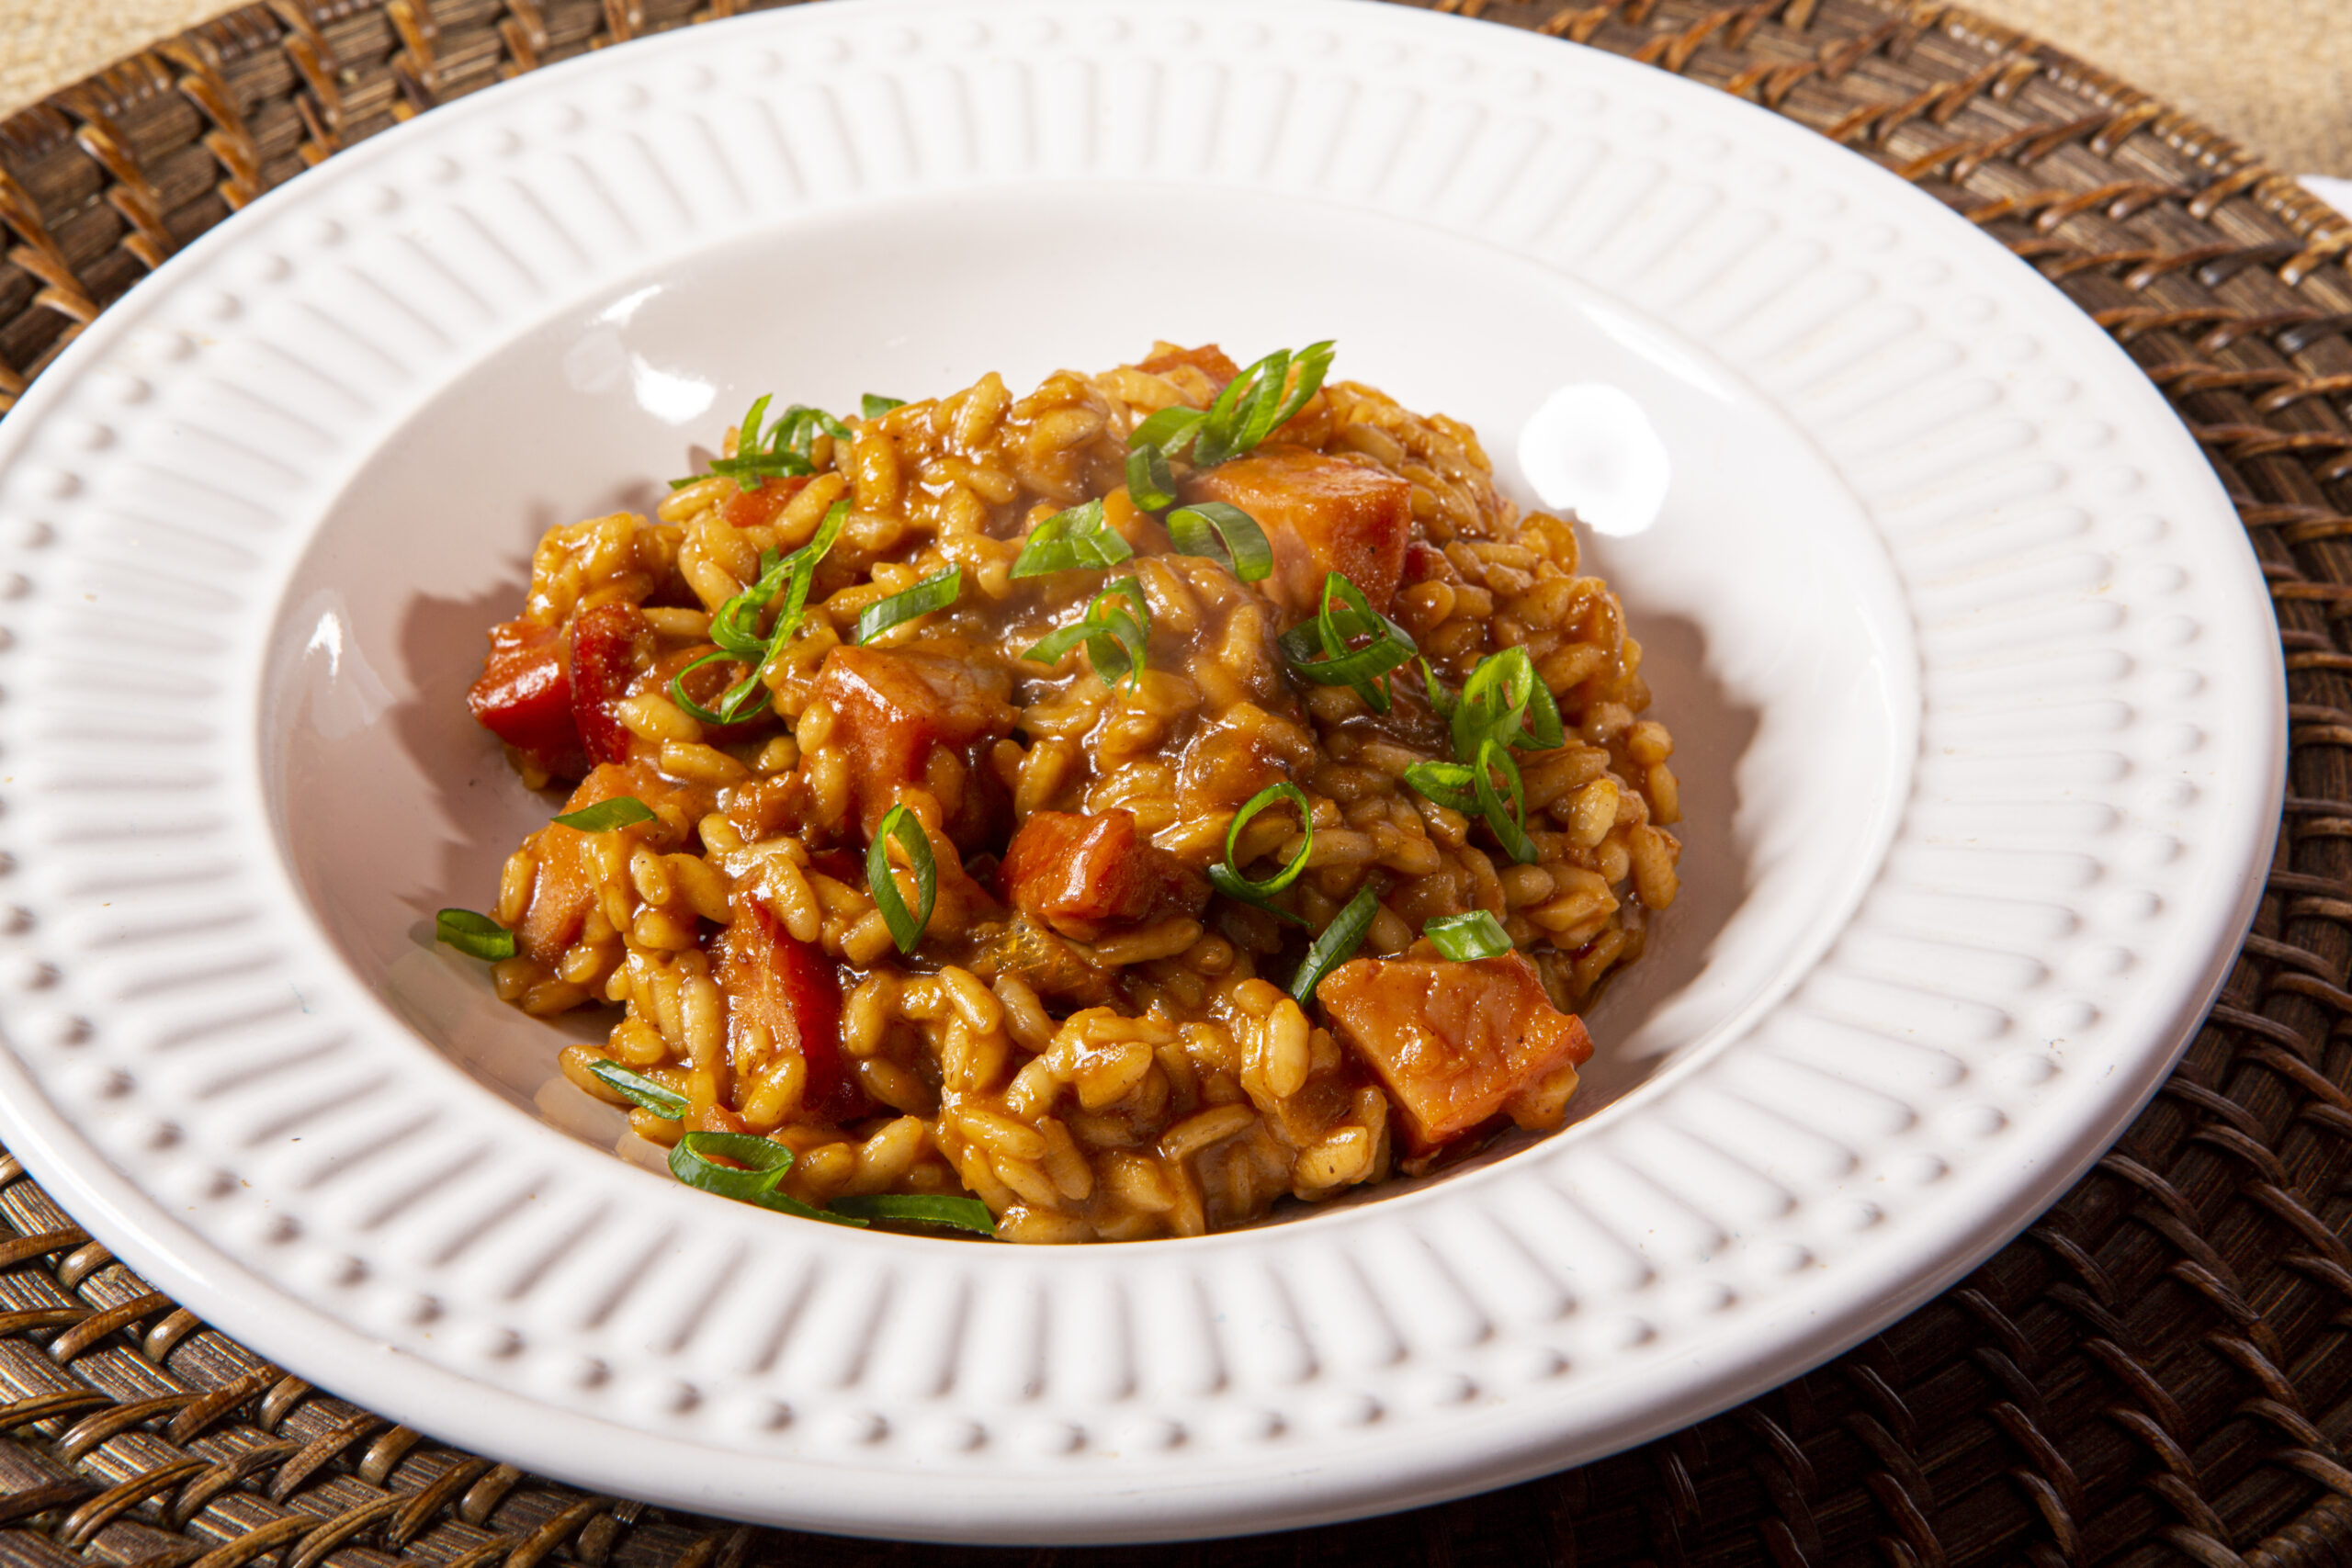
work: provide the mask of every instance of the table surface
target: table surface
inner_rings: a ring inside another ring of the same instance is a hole
[[[2352,0],[1971,0],[1971,9],[2040,36],[2235,136],[2282,170],[2352,176]],[[232,0],[0,0],[0,114],[88,74],[142,44],[228,9]]]

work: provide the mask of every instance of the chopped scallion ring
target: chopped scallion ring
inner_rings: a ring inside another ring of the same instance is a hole
[[[1023,659],[1046,664],[1056,663],[1076,646],[1085,644],[1097,674],[1107,685],[1131,674],[1138,687],[1145,662],[1151,620],[1148,600],[1138,580],[1126,577],[1110,584],[1093,597],[1080,619],[1048,634],[1023,652]],[[1125,598],[1132,609],[1116,602]]]
[[[1469,764],[1427,761],[1410,764],[1402,774],[1403,782],[1409,787],[1440,805],[1466,815],[1476,816],[1479,808]]]
[[[1295,923],[1305,923],[1295,915],[1271,903],[1273,897],[1295,883],[1307,866],[1313,846],[1314,828],[1308,798],[1297,785],[1285,782],[1270,786],[1245,804],[1228,825],[1226,861],[1207,868],[1207,876],[1216,890],[1237,900],[1262,909]],[[1261,882],[1251,882],[1241,874],[1238,858],[1239,835],[1250,821],[1278,801],[1287,801],[1296,808],[1302,826],[1303,842],[1295,855],[1280,872]]]
[[[686,690],[685,678],[702,668],[718,662],[746,663],[724,649],[716,649],[688,663],[673,678],[671,694],[673,705],[700,723],[723,728],[752,717],[768,703],[768,691],[759,678],[759,665],[751,663],[744,677],[721,694],[717,710],[703,707]]]
[[[1210,417],[1207,412],[1172,404],[1156,412],[1138,423],[1127,439],[1131,450],[1148,447],[1158,449],[1170,458],[1181,457],[1189,444],[1196,437]]]
[[[684,1133],[668,1156],[669,1168],[676,1179],[696,1190],[800,1217],[864,1229],[866,1222],[855,1216],[821,1211],[779,1191],[780,1184],[794,1161],[790,1149],[754,1134],[698,1131]],[[744,1168],[731,1168],[711,1163],[713,1158],[726,1159]]]
[[[916,1194],[849,1195],[836,1199],[831,1206],[831,1213],[869,1221],[913,1223],[959,1229],[992,1238],[996,1233],[994,1217],[983,1201],[972,1197]]]
[[[1355,953],[1381,907],[1375,890],[1367,884],[1353,897],[1313,943],[1290,986],[1291,994],[1303,1005],[1311,1002],[1319,981]]]
[[[858,617],[854,631],[854,641],[862,646],[894,627],[919,615],[952,606],[960,595],[961,570],[959,566],[923,580],[913,586],[868,605]]]
[[[888,397],[869,392],[863,395],[861,403],[862,418],[868,421],[876,419],[895,409],[904,406],[906,400]]]
[[[1373,610],[1362,591],[1340,572],[1327,573],[1316,618],[1292,627],[1277,640],[1294,673],[1316,684],[1350,686],[1375,713],[1387,713],[1391,705],[1386,674],[1419,653],[1411,636],[1395,622]],[[1358,637],[1369,637],[1363,647],[1349,647]]]
[[[1204,468],[1246,455],[1267,438],[1274,429],[1296,413],[1319,389],[1333,356],[1334,344],[1327,339],[1296,353],[1279,349],[1244,370],[1216,398],[1193,440],[1192,461]],[[1295,386],[1291,382],[1294,357],[1297,373]]]
[[[636,1105],[666,1119],[677,1122],[688,1114],[691,1102],[648,1077],[614,1061],[604,1058],[590,1065],[590,1074]]]
[[[1495,915],[1482,909],[1459,915],[1432,919],[1425,923],[1422,933],[1446,960],[1471,961],[1503,955],[1514,951],[1514,945]]]
[[[673,703],[699,722],[724,727],[753,717],[769,699],[760,675],[768,660],[787,645],[802,621],[817,567],[830,551],[844,527],[851,506],[845,499],[831,506],[808,543],[782,558],[763,558],[761,577],[751,586],[723,603],[712,620],[712,638],[718,649],[690,663],[674,676],[670,686]],[[723,660],[749,665],[745,678],[721,694],[717,711],[702,707],[685,689],[685,677],[704,666]],[[786,594],[786,602],[764,638],[756,632],[759,615],[780,591]]]
[[[1175,480],[1166,454],[1159,446],[1145,445],[1132,448],[1126,460],[1126,481],[1130,498],[1137,508],[1146,512],[1159,512],[1176,503]]]
[[[608,831],[656,819],[656,813],[642,801],[631,795],[608,799],[553,818],[554,823],[585,833]]]
[[[461,908],[443,908],[435,916],[435,940],[474,958],[493,961],[514,957],[516,946],[514,934],[488,917],[472,910]]]
[[[739,427],[735,456],[715,459],[708,465],[707,474],[735,478],[740,491],[757,491],[767,478],[804,478],[814,474],[813,444],[819,433],[847,440],[850,433],[842,422],[820,410],[801,405],[791,405],[772,427],[763,423],[771,395],[763,395],[753,402]],[[697,475],[670,481],[673,491],[695,482],[704,476]]]
[[[1523,864],[1534,863],[1540,856],[1523,827],[1524,810],[1523,786],[1519,772],[1506,747],[1490,738],[1481,741],[1476,761],[1471,766],[1472,782],[1483,817],[1499,842],[1514,862]],[[1510,798],[1507,807],[1492,779],[1495,773],[1500,773],[1508,787]]]
[[[1011,576],[1017,579],[1068,570],[1107,569],[1133,557],[1133,548],[1105,522],[1103,502],[1098,499],[1054,514],[1032,529],[1012,568]]]
[[[1208,502],[1182,507],[1170,513],[1164,521],[1175,547],[1183,554],[1224,559],[1238,581],[1260,581],[1270,576],[1274,562],[1270,541],[1257,522],[1238,508],[1225,502]]]
[[[1458,707],[1459,699],[1434,672],[1426,657],[1419,657],[1419,662],[1423,678],[1426,699],[1433,713],[1450,723]]]
[[[880,823],[868,852],[866,864],[869,889],[890,931],[895,944],[902,954],[910,954],[920,942],[933,914],[936,897],[936,866],[931,844],[920,821],[903,805],[893,807]],[[916,884],[919,910],[908,910],[889,865],[888,845],[895,840],[906,856]]]
[[[1550,750],[1565,744],[1565,731],[1553,694],[1535,671],[1524,647],[1515,647],[1481,660],[1447,712],[1457,758],[1466,761],[1475,756],[1482,740],[1491,738],[1510,748]]]

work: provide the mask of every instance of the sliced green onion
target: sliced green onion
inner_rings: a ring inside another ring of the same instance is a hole
[[[1426,698],[1432,711],[1439,717],[1450,722],[1458,706],[1459,699],[1434,672],[1426,657],[1419,657],[1419,661],[1423,677]]]
[[[723,603],[712,620],[712,638],[719,649],[691,662],[674,676],[670,688],[673,703],[699,722],[718,726],[736,724],[756,715],[769,699],[760,675],[768,661],[788,643],[801,623],[816,570],[839,537],[849,515],[849,502],[844,499],[831,506],[812,538],[798,549],[779,558],[763,558],[762,575],[752,586]],[[749,665],[745,678],[721,694],[717,711],[705,708],[685,691],[685,677],[704,666],[723,660]],[[758,615],[780,591],[786,601],[764,638],[756,632]]]
[[[1472,781],[1483,817],[1506,852],[1517,863],[1532,864],[1540,857],[1523,827],[1524,810],[1523,788],[1520,773],[1506,747],[1490,738],[1481,741],[1476,761],[1471,765]],[[1492,774],[1498,773],[1504,777],[1510,795],[1508,807],[1494,784]]]
[[[1491,738],[1510,748],[1552,750],[1565,743],[1565,732],[1554,695],[1536,672],[1525,648],[1515,647],[1484,658],[1467,680],[1448,714],[1457,757],[1466,761],[1476,755],[1481,741]]]
[[[1261,581],[1272,573],[1273,559],[1271,544],[1258,523],[1238,508],[1225,502],[1207,502],[1177,509],[1167,515],[1166,525],[1176,548],[1183,554],[1223,559],[1240,581]]]
[[[996,1235],[994,1217],[985,1203],[974,1197],[910,1194],[850,1195],[836,1199],[831,1206],[833,1213],[869,1221],[909,1222],[958,1229],[990,1237]]]
[[[1175,480],[1166,454],[1157,446],[1147,445],[1132,448],[1126,461],[1126,482],[1130,498],[1137,508],[1146,512],[1159,512],[1173,505],[1176,500]]]
[[[1196,436],[1210,417],[1207,412],[1179,405],[1172,405],[1156,412],[1138,423],[1127,439],[1131,450],[1148,447],[1156,448],[1170,458],[1182,456],[1185,448]]]
[[[1469,764],[1424,761],[1409,765],[1401,776],[1408,786],[1442,806],[1466,815],[1478,815],[1479,807]]]
[[[1193,444],[1193,462],[1206,468],[1253,451],[1280,424],[1296,413],[1320,387],[1333,355],[1334,344],[1327,340],[1310,345],[1295,354],[1296,385],[1288,386],[1295,356],[1287,350],[1276,350],[1245,370],[1219,394]]]
[[[435,914],[435,939],[474,958],[494,961],[514,957],[516,948],[514,934],[488,917],[472,910],[461,908],[443,908]]]
[[[1354,954],[1379,910],[1379,900],[1372,886],[1363,886],[1311,945],[1289,988],[1293,996],[1303,1004],[1311,1002],[1319,981]]]
[[[868,605],[860,615],[854,626],[854,641],[862,646],[882,634],[919,615],[952,606],[960,595],[961,571],[958,566],[922,581],[912,586]]]
[[[1105,522],[1103,502],[1098,499],[1054,514],[1030,532],[1012,569],[1011,577],[1018,579],[1065,570],[1107,569],[1133,557],[1132,547]]]
[[[875,420],[905,404],[906,400],[888,397],[869,392],[862,396],[862,417],[868,421]]]
[[[1023,659],[1052,665],[1081,643],[1086,645],[1096,673],[1107,685],[1131,674],[1138,686],[1148,648],[1151,617],[1148,598],[1138,580],[1128,578],[1114,581],[1094,595],[1080,619],[1046,636],[1023,652]],[[1116,602],[1126,599],[1132,609]]]
[[[815,472],[812,454],[813,441],[819,433],[846,440],[850,433],[842,422],[820,410],[794,404],[771,426],[764,426],[764,415],[772,396],[764,394],[755,400],[739,426],[735,456],[715,459],[707,466],[707,474],[735,478],[740,491],[757,491],[767,478],[808,477]],[[702,475],[670,481],[673,490],[695,482]]]
[[[882,820],[868,851],[866,864],[869,889],[902,955],[911,953],[921,940],[934,909],[936,892],[936,868],[932,847],[922,825],[903,805],[894,806]],[[888,844],[895,839],[907,857],[916,883],[920,912],[909,912],[889,865]]]
[[[863,1228],[866,1222],[854,1216],[819,1210],[780,1191],[779,1185],[794,1161],[790,1149],[748,1133],[686,1132],[669,1154],[668,1166],[675,1179],[697,1190],[797,1217]],[[709,1163],[713,1156],[732,1161],[745,1168],[736,1169]]]
[[[554,823],[585,833],[603,832],[656,819],[656,813],[641,800],[631,795],[608,799],[553,818]]]
[[[691,1109],[689,1100],[648,1077],[610,1059],[601,1059],[590,1065],[589,1071],[593,1076],[639,1107],[671,1121],[682,1120]]]
[[[1286,782],[1269,786],[1246,803],[1228,825],[1226,861],[1207,868],[1207,876],[1218,892],[1295,923],[1305,923],[1299,917],[1271,903],[1272,898],[1297,880],[1306,867],[1312,850],[1314,829],[1308,798],[1297,785]],[[1303,845],[1282,871],[1261,882],[1253,882],[1242,875],[1238,860],[1239,834],[1253,818],[1278,801],[1289,801],[1296,809],[1302,825]]]
[[[1481,909],[1459,915],[1434,919],[1426,922],[1421,932],[1447,960],[1472,961],[1503,955],[1514,951],[1514,945],[1498,919],[1490,912]]]
[[[1360,589],[1337,571],[1327,573],[1315,619],[1292,627],[1277,640],[1294,673],[1316,684],[1350,686],[1375,713],[1387,713],[1391,705],[1385,676],[1419,653],[1411,636],[1395,622],[1373,610]],[[1350,643],[1360,637],[1372,639],[1353,649]],[[1341,602],[1336,613],[1332,601]]]

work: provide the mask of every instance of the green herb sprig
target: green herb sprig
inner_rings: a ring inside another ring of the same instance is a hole
[[[1096,673],[1107,685],[1129,677],[1137,688],[1145,667],[1151,621],[1148,601],[1138,579],[1125,578],[1114,581],[1093,596],[1080,618],[1046,636],[1023,652],[1022,659],[1050,665],[1057,662],[1080,643],[1084,643]]]
[[[772,426],[763,423],[772,395],[765,393],[754,401],[739,426],[736,452],[733,457],[716,458],[708,466],[707,474],[733,478],[741,491],[758,491],[766,479],[808,477],[815,472],[812,452],[814,440],[820,434],[847,440],[851,433],[840,420],[820,409],[797,404],[789,406]],[[669,481],[673,491],[698,481],[704,475],[694,475]]]
[[[435,940],[479,960],[496,961],[514,957],[517,948],[514,932],[482,914],[467,908],[441,908],[435,916]]]
[[[1419,654],[1411,636],[1394,621],[1374,610],[1360,588],[1337,571],[1327,573],[1315,618],[1300,623],[1280,637],[1279,645],[1294,673],[1315,684],[1349,686],[1377,714],[1391,710],[1388,673]],[[1351,647],[1358,638],[1368,638],[1362,646]]]
[[[1107,569],[1133,558],[1133,548],[1105,520],[1103,502],[1099,498],[1049,516],[1028,534],[1009,574],[1016,580],[1061,570]]]
[[[1514,951],[1514,945],[1495,915],[1481,908],[1459,915],[1431,919],[1424,924],[1422,933],[1446,960],[1473,961],[1503,955]]]
[[[1228,897],[1264,910],[1292,923],[1305,925],[1302,918],[1272,903],[1272,898],[1297,880],[1308,864],[1313,846],[1314,828],[1308,798],[1297,785],[1283,781],[1258,793],[1238,811],[1227,829],[1225,862],[1208,867],[1206,874],[1215,888]],[[1281,871],[1262,881],[1251,882],[1239,870],[1238,845],[1240,834],[1250,820],[1278,801],[1286,801],[1296,808],[1302,827],[1303,841],[1299,850]]]
[[[866,867],[869,890],[901,954],[910,954],[920,942],[935,907],[937,873],[933,852],[921,822],[902,805],[893,807],[880,823],[867,852]],[[891,871],[887,846],[895,840],[905,853],[916,883],[919,909],[909,911]]]
[[[866,606],[854,625],[854,640],[860,645],[867,644],[889,630],[919,615],[952,606],[960,595],[961,571],[960,565],[923,580],[908,588]]]
[[[671,682],[671,698],[683,711],[702,723],[727,727],[755,716],[770,698],[761,675],[767,662],[786,646],[801,624],[818,566],[837,542],[851,510],[845,498],[830,507],[814,536],[798,549],[780,558],[772,550],[763,560],[763,574],[752,584],[723,603],[712,618],[711,634],[717,648],[679,671]],[[720,694],[716,710],[703,707],[685,689],[685,678],[695,671],[718,661],[747,664],[745,677]],[[757,632],[758,616],[782,592],[785,601],[766,635]]]

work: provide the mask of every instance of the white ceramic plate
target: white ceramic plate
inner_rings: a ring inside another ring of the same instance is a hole
[[[207,236],[95,324],[0,428],[0,897],[15,908],[0,959],[0,1134],[88,1226],[162,1287],[300,1373],[444,1438],[609,1492],[824,1529],[993,1540],[1136,1540],[1296,1525],[1463,1494],[1599,1455],[1740,1401],[1849,1345],[1939,1291],[2065,1189],[2160,1080],[2224,971],[2275,830],[2283,687],[2267,600],[2223,493],[2154,390],[2086,319],[1997,246],[1883,171],[1750,106],[1572,45],[1395,7],[1336,3],[868,0],[698,28],[529,76],[356,148]],[[481,968],[429,943],[432,908],[486,900],[503,852],[541,818],[459,702],[543,525],[650,497],[760,390],[831,405],[1131,359],[1156,335],[1257,352],[1335,335],[1341,372],[1473,421],[1520,494],[1579,504],[1620,532],[1592,546],[1643,637],[1689,800],[1685,892],[1651,955],[1600,1008],[1584,1120],[1446,1179],[1284,1224],[1199,1241],[1038,1252],[829,1230],[708,1199],[609,1156],[618,1118],[546,1085],[558,1034],[491,1002]]]

